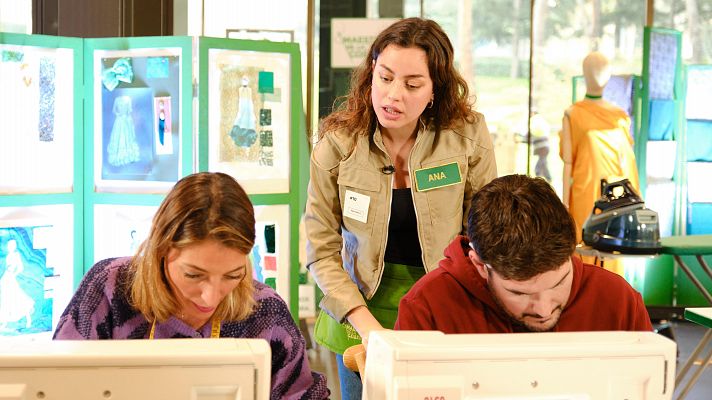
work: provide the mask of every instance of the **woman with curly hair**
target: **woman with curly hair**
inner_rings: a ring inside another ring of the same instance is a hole
[[[307,265],[324,294],[315,333],[316,340],[337,354],[343,399],[360,398],[360,379],[344,368],[341,355],[348,346],[367,341],[370,330],[392,329],[396,319],[398,302],[419,277],[436,267],[449,241],[466,230],[467,212],[473,193],[497,176],[492,141],[482,115],[474,111],[467,84],[454,67],[453,46],[441,27],[432,20],[409,18],[397,21],[378,35],[363,62],[353,73],[350,90],[336,110],[321,122],[318,141],[312,153],[305,223],[308,244]]]

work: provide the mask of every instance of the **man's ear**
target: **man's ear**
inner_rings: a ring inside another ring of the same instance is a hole
[[[477,253],[474,249],[469,249],[468,253],[468,257],[480,275],[483,279],[488,280],[487,266],[482,262]]]

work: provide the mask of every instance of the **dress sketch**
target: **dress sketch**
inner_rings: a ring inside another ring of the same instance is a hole
[[[123,166],[140,160],[140,152],[136,137],[132,114],[132,99],[128,96],[119,96],[114,100],[113,111],[115,118],[110,137],[107,149],[108,159],[108,163],[113,166]]]
[[[5,260],[5,271],[0,279],[0,327],[3,327],[9,323],[15,322],[25,318],[25,327],[29,328],[32,323],[31,315],[34,309],[34,300],[21,288],[17,279],[24,269],[24,266],[21,255],[17,249],[17,244],[15,240],[8,240],[7,245],[7,254]]]
[[[252,98],[252,90],[248,85],[249,81],[247,77],[243,76],[242,81],[242,85],[239,89],[238,111],[229,135],[238,147],[249,147],[254,144],[257,138],[256,127],[256,120],[254,110],[254,106]]]

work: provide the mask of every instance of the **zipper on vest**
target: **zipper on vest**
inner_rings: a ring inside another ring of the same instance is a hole
[[[413,154],[417,147],[419,141],[422,135],[418,134],[416,140],[410,153],[408,159],[409,177],[411,185],[411,197],[415,213],[417,233],[418,233],[419,245],[421,249],[421,260],[423,263],[424,268],[426,272],[429,272],[428,264],[425,261],[425,250],[423,245],[422,230],[418,210],[415,199],[416,189],[417,189],[414,183],[414,179],[413,174],[410,173],[413,171],[412,164],[412,160]],[[423,124],[423,134],[425,134],[425,127]]]
[[[380,284],[385,267],[385,250],[387,245],[388,239],[388,229],[390,222],[391,211],[392,203],[392,189],[394,185],[395,173],[391,174],[390,185],[386,192],[387,200],[388,198],[387,204],[388,203],[386,211],[387,216],[386,221],[384,232],[385,232],[385,239],[382,243],[379,253],[379,272],[377,280],[373,290],[369,299],[374,296]],[[394,165],[389,155],[385,151],[386,157],[389,161],[389,165]]]

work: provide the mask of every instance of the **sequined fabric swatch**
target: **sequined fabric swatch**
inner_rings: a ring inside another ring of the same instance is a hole
[[[45,142],[52,142],[54,139],[54,132],[55,92],[55,65],[52,59],[44,57],[40,59],[39,80],[39,88],[40,92],[39,101],[39,140]]]
[[[677,60],[677,40],[675,36],[669,34],[657,33],[653,33],[651,37],[650,52],[649,91],[651,99],[659,99],[670,100],[674,98],[673,88],[674,90]]]

